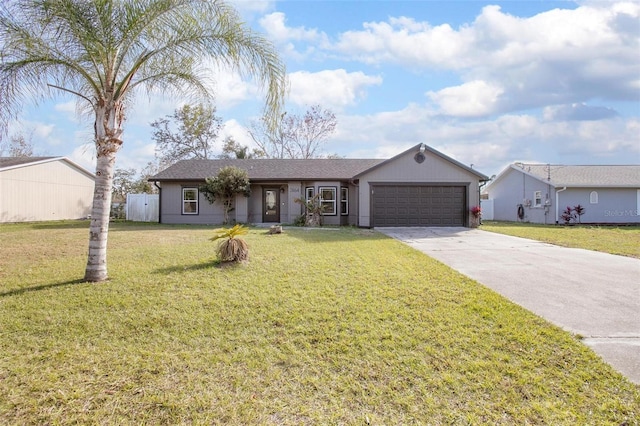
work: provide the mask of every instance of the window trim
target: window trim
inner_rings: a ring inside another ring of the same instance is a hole
[[[590,204],[598,204],[599,200],[599,195],[597,191],[591,191],[590,194],[589,198],[590,200]]]
[[[320,201],[320,206],[324,206],[327,205],[332,206],[332,211],[328,213],[323,211],[322,216],[337,216],[337,187],[333,186],[321,186],[317,188],[320,195],[319,203]],[[323,191],[330,191],[333,195],[333,199],[329,199],[325,200],[322,195],[323,195]]]
[[[533,196],[533,207],[541,207],[543,206],[542,195],[542,191],[540,190],[538,191],[534,191]]]
[[[199,191],[198,187],[194,187],[188,186],[190,187],[182,187],[182,202],[181,215],[199,215]],[[195,203],[195,212],[185,211],[185,203]],[[185,195],[187,191],[195,191],[195,200],[188,199],[190,200],[185,199]]]
[[[349,213],[349,188],[347,187],[341,187],[340,190],[340,214],[343,216],[347,216]]]

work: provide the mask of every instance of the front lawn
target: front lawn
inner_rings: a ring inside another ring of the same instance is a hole
[[[640,414],[640,388],[622,377],[574,337],[415,250],[369,229],[286,229],[283,235],[267,235],[265,229],[254,229],[245,237],[250,247],[250,263],[233,267],[220,267],[213,257],[212,228],[201,227],[112,224],[109,243],[110,281],[99,284],[82,283],[88,232],[86,222],[0,226],[0,424],[212,424],[311,425],[320,424],[373,425],[446,424],[636,424]]]
[[[544,225],[527,223],[483,221],[482,230],[542,241],[549,243],[566,247],[579,248],[632,257],[640,258],[640,226],[608,226],[574,225],[569,226],[557,225]]]

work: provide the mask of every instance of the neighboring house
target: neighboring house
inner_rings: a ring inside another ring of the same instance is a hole
[[[237,196],[231,219],[241,223],[293,223],[303,212],[303,207],[295,199],[308,199],[320,193],[320,201],[325,208],[323,220],[326,225],[351,225],[363,227],[386,226],[470,226],[470,208],[479,204],[479,183],[488,180],[486,176],[423,144],[419,144],[388,160],[372,159],[259,159],[225,160],[183,160],[150,178],[160,187],[160,223],[220,224],[224,216],[219,201],[211,205],[199,191],[206,178],[216,176],[222,167],[233,166],[247,170],[251,184],[251,197]]]
[[[580,205],[586,209],[579,221],[583,223],[640,223],[640,165],[581,166],[532,164],[514,163],[505,168],[486,188],[484,192],[493,203],[493,220],[520,221],[544,224],[563,223],[561,216],[564,209]]]
[[[85,218],[90,215],[93,196],[95,175],[86,170],[65,157],[0,157],[0,222],[15,222],[56,220]]]

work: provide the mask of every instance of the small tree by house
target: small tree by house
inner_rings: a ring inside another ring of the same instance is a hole
[[[250,184],[247,171],[233,166],[230,166],[221,168],[217,176],[205,179],[205,184],[200,187],[200,190],[208,201],[212,204],[217,200],[222,202],[224,214],[223,219],[224,224],[229,223],[229,212],[233,210],[233,202],[236,196],[241,194],[247,197],[250,196]]]

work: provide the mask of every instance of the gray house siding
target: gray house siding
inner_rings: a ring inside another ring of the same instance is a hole
[[[555,223],[555,191],[552,185],[546,183],[527,175],[511,169],[506,175],[501,177],[499,185],[492,186],[489,198],[493,200],[494,204],[494,220],[503,221],[516,221],[520,220],[533,223],[550,224]],[[537,191],[541,192],[542,201],[541,205],[536,206],[534,197]],[[522,219],[518,219],[518,206],[523,205],[524,215]]]
[[[570,188],[565,191],[558,192],[560,213],[568,206],[573,207],[579,204],[585,208],[585,212],[581,219],[581,223],[640,223],[640,217],[638,212],[640,200],[640,189],[630,188]],[[591,197],[592,193],[598,194],[593,196],[593,204]]]
[[[263,182],[251,185],[251,196],[247,198],[241,195],[236,197],[235,209],[230,214],[230,221],[244,223],[263,223],[263,192],[264,188],[279,190],[279,223],[289,224],[294,222],[303,212],[303,205],[294,201],[299,198],[304,198],[306,187],[313,187],[316,194],[323,187],[336,188],[336,214],[324,216],[323,221],[324,225],[355,225],[357,218],[357,186],[338,181],[322,181],[304,182],[291,181],[287,182]],[[182,210],[183,206],[183,188],[198,188],[199,182],[184,182],[162,182],[161,187],[160,205],[161,215],[160,222],[168,224],[221,224],[224,218],[222,204],[217,201],[212,205],[198,190],[198,214],[184,214]],[[341,188],[348,188],[348,215],[341,214],[340,195]]]
[[[640,223],[640,188],[635,185],[639,182],[632,166],[551,166],[546,166],[550,172],[551,182],[544,173],[540,173],[541,165],[516,165],[507,167],[486,189],[487,196],[493,203],[493,219],[501,221],[520,221],[544,224],[564,223],[560,216],[567,207],[582,206],[586,211],[579,220],[583,223]],[[571,178],[573,172],[579,181],[573,184],[553,183],[553,176],[563,172]],[[523,205],[524,217],[520,219],[517,214],[519,205]],[[540,205],[536,205],[536,194],[539,190]],[[589,179],[594,185],[585,184]]]
[[[160,209],[161,215],[160,222],[168,224],[219,224],[223,222],[223,209],[219,202],[210,204],[200,191],[198,191],[198,210],[197,214],[184,214],[182,210],[183,204],[183,188],[197,188],[201,184],[194,182],[174,182],[170,183],[163,183],[161,187],[160,200]]]

